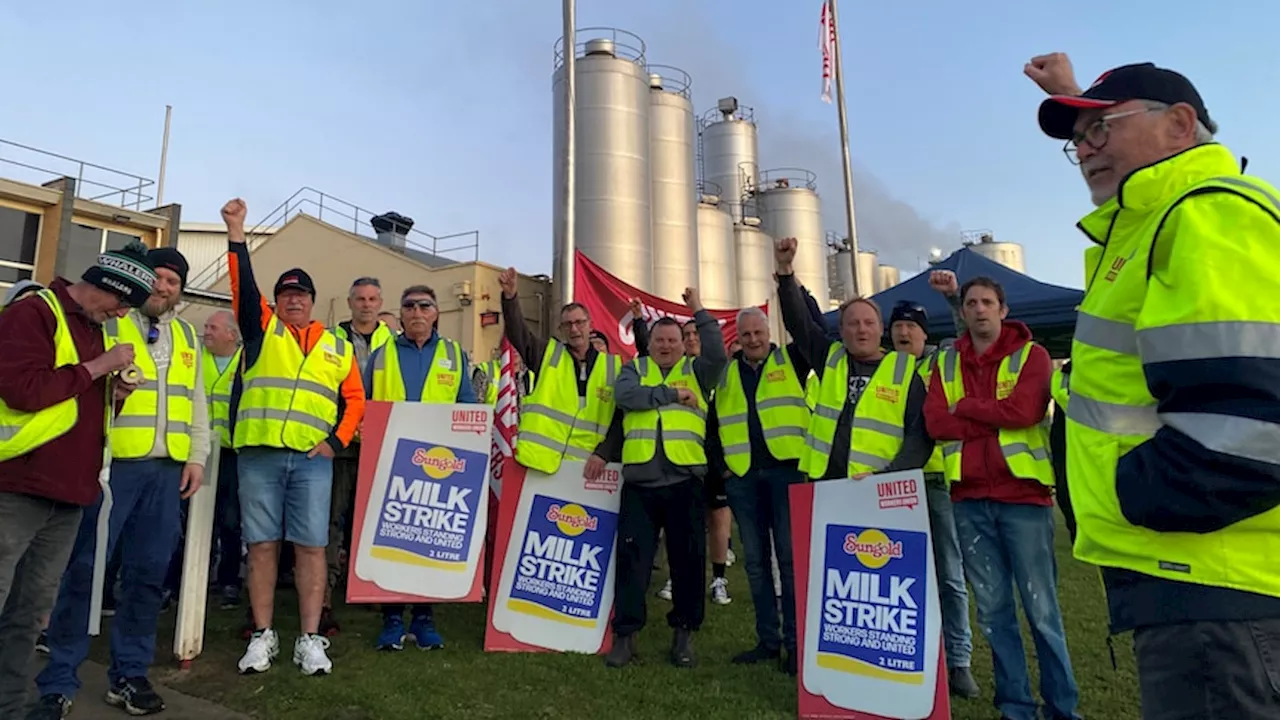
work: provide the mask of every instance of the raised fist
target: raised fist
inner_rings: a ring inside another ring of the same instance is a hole
[[[791,273],[791,267],[795,257],[798,245],[796,238],[792,237],[778,239],[775,243],[774,255],[776,267],[779,273],[785,275]]]
[[[956,275],[951,270],[935,270],[930,273],[929,280],[929,284],[932,289],[947,297],[957,294],[959,289],[958,281]]]
[[[227,202],[221,209],[221,215],[228,228],[243,228],[247,212],[247,205],[241,198],[236,198]]]
[[[629,302],[629,310],[633,319],[641,319],[643,316],[643,309],[642,304],[639,298],[632,297]]]
[[[1049,95],[1079,95],[1082,91],[1075,80],[1073,69],[1069,57],[1064,53],[1057,52],[1034,57],[1024,67],[1024,74],[1031,79]]]
[[[682,294],[682,298],[685,304],[693,313],[703,309],[698,289],[694,287],[687,287]]]
[[[498,281],[505,298],[510,299],[516,298],[517,290],[517,272],[514,267],[510,267],[499,274]]]

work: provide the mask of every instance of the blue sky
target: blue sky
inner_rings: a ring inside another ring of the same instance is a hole
[[[396,0],[186,3],[136,0],[15,3],[0,24],[0,66],[7,68],[5,101],[0,104],[0,137],[155,178],[166,103],[175,106],[165,199],[182,204],[184,220],[217,221],[220,203],[236,194],[249,201],[251,221],[261,218],[304,184],[378,212],[392,208],[416,219],[418,228],[437,234],[479,229],[482,259],[534,273],[551,271],[551,47],[561,31],[558,0],[421,1]],[[1183,71],[1197,84],[1222,131],[1220,138],[1262,176],[1280,180],[1280,149],[1275,140],[1280,68],[1274,35],[1280,5],[1259,0],[1224,0],[1216,4],[1127,0],[1123,3],[845,2],[841,14],[861,242],[912,273],[931,245],[956,246],[960,229],[992,229],[998,238],[1024,244],[1029,273],[1053,283],[1080,286],[1082,242],[1073,222],[1092,207],[1077,172],[1034,123],[1041,92],[1020,73],[1029,56],[1057,49],[1070,52],[1083,85],[1112,65],[1149,60]],[[816,171],[829,230],[844,226],[835,109],[819,101],[818,0],[579,1],[578,25],[621,27],[645,39],[649,61],[683,68],[693,75],[696,110],[702,112],[730,93],[758,111],[763,166],[801,166]]]

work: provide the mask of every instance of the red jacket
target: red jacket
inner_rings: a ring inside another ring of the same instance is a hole
[[[91,506],[99,497],[98,475],[102,466],[106,378],[95,381],[82,365],[54,369],[55,355],[53,339],[57,321],[42,298],[30,295],[0,313],[0,337],[5,338],[0,354],[0,398],[13,409],[30,412],[47,408],[71,397],[77,398],[78,418],[76,425],[65,434],[25,455],[0,463],[0,492],[24,494],[79,506]],[[64,309],[70,333],[82,363],[104,353],[104,344],[101,326],[91,321],[67,292],[68,282],[60,277],[51,284]]]
[[[925,418],[929,434],[937,441],[963,441],[961,479],[951,487],[953,501],[984,499],[1014,504],[1053,505],[1051,489],[1036,481],[1015,478],[1011,473],[1001,451],[997,433],[999,428],[1026,428],[1041,422],[1045,416],[1050,396],[1051,359],[1041,346],[1033,346],[1011,395],[1003,400],[996,400],[997,371],[1002,360],[1031,340],[1030,330],[1021,322],[1007,320],[997,341],[980,356],[976,354],[970,337],[967,333],[956,342],[965,392],[953,412],[949,411],[940,372],[933,373],[925,407]]]

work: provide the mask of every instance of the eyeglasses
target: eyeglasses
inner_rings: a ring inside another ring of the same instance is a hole
[[[436,307],[436,303],[434,301],[425,299],[416,301],[410,300],[402,301],[402,309],[406,310],[417,309],[421,311],[426,311]]]
[[[1071,165],[1079,165],[1078,148],[1081,143],[1086,144],[1095,151],[1102,150],[1109,140],[1110,122],[1119,119],[1156,111],[1152,108],[1143,108],[1123,112],[1104,115],[1086,128],[1084,132],[1077,132],[1064,144],[1063,151]]]
[[[586,326],[590,323],[589,319],[579,319],[575,320],[571,320],[561,321],[560,326],[565,328],[570,327],[581,327]]]

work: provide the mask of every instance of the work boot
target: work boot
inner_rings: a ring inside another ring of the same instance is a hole
[[[777,648],[770,648],[763,645],[757,645],[751,649],[741,653],[733,657],[731,663],[739,665],[750,664],[754,664],[771,661],[777,661],[780,656],[780,650]]]
[[[606,666],[613,668],[621,668],[631,663],[637,656],[635,644],[635,634],[619,636],[616,632],[613,637],[612,647],[605,658]]]
[[[670,655],[670,660],[674,666],[684,668],[693,668],[696,664],[692,646],[692,631],[680,627],[674,630]]]
[[[950,669],[948,678],[950,691],[952,695],[967,699],[972,699],[980,696],[980,690],[968,667],[956,667]]]

